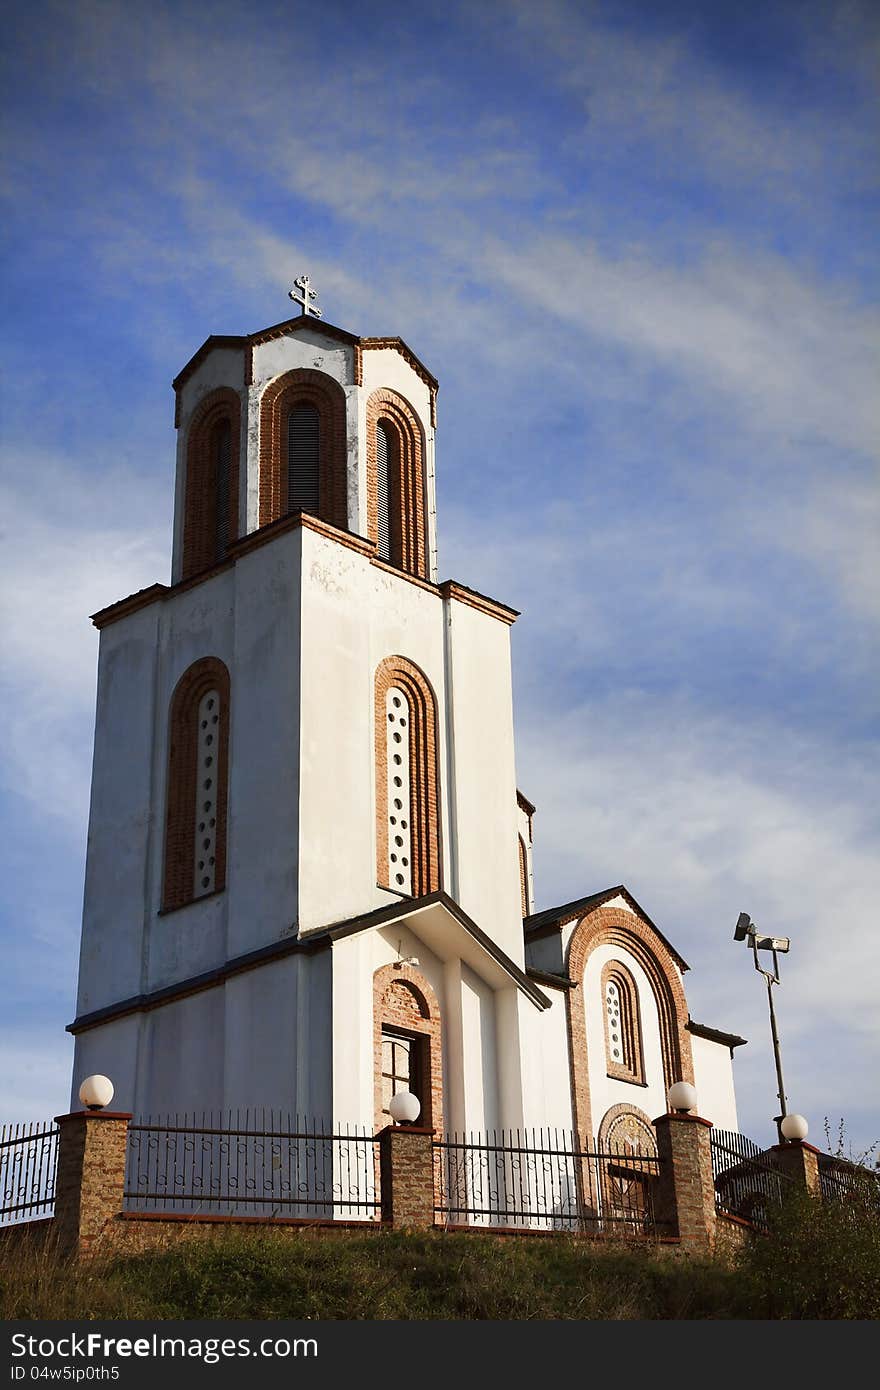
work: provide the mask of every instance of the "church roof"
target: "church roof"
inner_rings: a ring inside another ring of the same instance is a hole
[[[248,335],[210,335],[191,357],[171,384],[176,392],[215,348],[248,349],[276,338],[290,336],[307,329],[363,350],[371,350],[387,348],[396,350],[425,382],[434,397],[440,383],[400,337],[394,336],[377,337],[373,336],[362,337],[310,316],[300,315]]]
[[[357,917],[333,924],[314,933],[308,933],[303,940],[327,937],[332,941],[392,922],[404,921],[421,915],[427,918],[428,909],[441,909],[456,922],[480,953],[488,955],[495,964],[542,1011],[552,1004],[530,977],[495,941],[491,939],[445,891],[439,890],[422,897],[389,904]],[[442,930],[437,934],[437,941],[431,940],[423,925],[410,923],[428,946],[442,956],[442,941],[453,947],[447,930]]]
[[[652,929],[667,948],[682,971],[689,970],[688,964],[624,886],[618,885],[608,889],[534,914],[524,919],[524,931],[527,940],[552,933],[574,919],[582,917],[595,908],[618,896],[622,896]]]

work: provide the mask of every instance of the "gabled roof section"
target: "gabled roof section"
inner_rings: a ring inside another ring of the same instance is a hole
[[[446,892],[439,890],[424,896],[389,904],[357,917],[333,924],[305,934],[301,939],[303,943],[326,937],[333,941],[390,923],[405,922],[433,948],[442,954],[441,937],[453,945],[449,937],[449,917],[464,932],[463,940],[468,939],[500,969],[501,975],[517,986],[537,1008],[542,1010],[551,1006],[551,1002],[528,975],[468,915]],[[417,921],[421,917],[428,921],[429,914],[439,917],[430,934]],[[442,930],[438,930],[440,914],[445,924]]]
[[[531,915],[523,920],[526,939],[548,934],[561,929],[564,925],[583,916],[617,896],[623,896],[633,909],[652,929],[667,948],[682,971],[687,971],[689,966],[623,884]]]

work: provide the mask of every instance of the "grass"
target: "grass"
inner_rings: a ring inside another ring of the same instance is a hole
[[[844,1207],[797,1200],[776,1218],[773,1237],[753,1240],[735,1262],[671,1258],[649,1247],[602,1245],[579,1237],[506,1238],[457,1233],[268,1232],[254,1228],[211,1227],[202,1238],[177,1241],[160,1250],[92,1257],[72,1270],[57,1258],[50,1239],[0,1242],[0,1316],[6,1319],[385,1319],[580,1320],[779,1318],[880,1318],[880,1220],[855,1220]]]
[[[16,1249],[0,1247],[0,1316],[5,1318],[136,1319],[250,1318],[257,1319],[614,1319],[730,1316],[731,1274],[720,1266],[680,1261],[622,1247],[602,1247],[573,1237],[508,1239],[449,1233],[299,1234],[287,1238],[251,1229],[215,1228],[209,1235],[142,1253],[95,1257],[78,1265],[75,1279],[48,1242],[16,1242]]]

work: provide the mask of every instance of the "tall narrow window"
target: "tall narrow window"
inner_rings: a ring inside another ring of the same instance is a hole
[[[315,405],[296,405],[289,413],[287,453],[288,473],[288,511],[301,510],[317,516],[319,511],[319,413]]]
[[[216,882],[217,754],[219,739],[219,723],[221,711],[221,701],[218,689],[210,689],[201,699],[197,713],[197,770],[195,798],[196,841],[194,859],[193,897],[197,898],[214,891]]]
[[[216,658],[206,658],[189,667],[176,686],[170,708],[163,909],[168,911],[225,888],[229,705],[230,682],[226,666]]]
[[[388,882],[402,893],[410,894],[412,890],[411,839],[410,804],[411,800],[410,757],[410,706],[405,690],[393,685],[386,694],[386,728],[388,839]]]
[[[390,657],[380,665],[376,673],[375,704],[377,879],[380,885],[409,896],[421,897],[440,888],[440,844],[436,704],[433,692],[420,668],[401,657]]]
[[[384,422],[379,421],[376,428],[376,452],[378,527],[377,545],[379,558],[390,560],[390,517],[389,460],[392,448],[388,430]]]
[[[216,513],[214,557],[217,562],[224,558],[229,541],[231,435],[231,422],[227,416],[218,422],[214,429],[212,437],[212,454],[214,462]]]
[[[611,961],[602,970],[602,983],[605,1020],[606,1058],[608,1074],[616,1079],[643,1083],[644,1075],[638,993],[635,981],[630,973],[620,962]]]

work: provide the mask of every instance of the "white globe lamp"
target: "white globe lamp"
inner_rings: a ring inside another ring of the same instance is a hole
[[[421,1104],[417,1097],[409,1091],[399,1091],[391,1099],[389,1105],[389,1111],[393,1120],[399,1124],[413,1124],[420,1114]]]
[[[801,1114],[788,1114],[781,1120],[780,1131],[783,1138],[788,1141],[803,1141],[808,1133],[808,1122]]]
[[[113,1084],[106,1076],[95,1074],[86,1078],[81,1085],[78,1093],[80,1101],[90,1110],[96,1111],[105,1108],[113,1098],[114,1092]]]
[[[697,1101],[697,1093],[694,1086],[683,1081],[677,1081],[669,1089],[667,1095],[667,1101],[671,1110],[678,1113],[696,1111]]]

